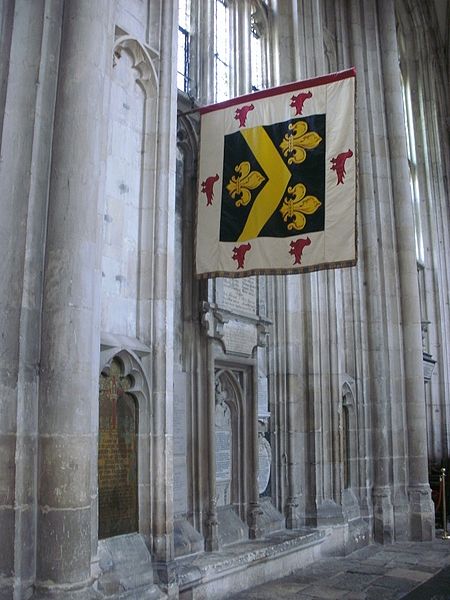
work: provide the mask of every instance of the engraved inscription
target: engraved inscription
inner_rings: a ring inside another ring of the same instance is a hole
[[[271,447],[269,441],[263,437],[261,435],[258,439],[258,457],[259,461],[258,476],[258,486],[259,494],[263,495],[267,488],[270,480],[271,468]]]
[[[137,488],[137,408],[134,398],[126,392],[130,387],[129,379],[121,375],[120,363],[113,361],[108,375],[101,375],[100,381],[99,414],[98,482],[99,500],[99,539],[138,531]]]
[[[229,480],[231,476],[231,432],[227,431],[216,431],[215,437],[216,441],[216,480]]]
[[[245,323],[235,320],[231,320],[224,324],[223,333],[223,341],[227,353],[232,353],[250,356],[257,343],[257,332],[256,327],[252,324]]]
[[[174,455],[186,455],[186,397],[185,388],[186,384],[185,375],[177,374],[175,377],[174,396],[173,409],[173,451]]]
[[[174,514],[178,515],[186,513],[187,509],[187,471],[185,457],[174,457],[173,494],[173,506]]]
[[[220,390],[216,389],[216,400],[220,400],[216,402],[215,417],[215,457],[216,485],[217,505],[222,506],[230,503],[230,494],[232,471],[232,444],[231,413],[230,408],[226,402]]]
[[[268,383],[266,377],[258,377],[258,416],[265,416],[269,414],[268,411],[269,406],[268,403]]]
[[[221,279],[222,285],[222,294],[219,294],[218,304],[223,308],[231,311],[235,313],[256,314],[257,306],[257,288],[256,277],[249,277],[240,279],[229,279],[225,278]]]

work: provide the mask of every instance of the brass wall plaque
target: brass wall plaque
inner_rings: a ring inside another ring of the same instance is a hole
[[[131,387],[129,378],[122,376],[120,362],[113,361],[108,375],[100,375],[100,396],[98,472],[99,512],[99,539],[115,536],[138,531],[137,455],[137,429],[138,417],[136,401],[127,391]]]

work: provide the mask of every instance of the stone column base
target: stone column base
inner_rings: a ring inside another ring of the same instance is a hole
[[[298,515],[298,509],[299,505],[298,501],[296,497],[289,497],[286,504],[286,529],[296,529],[300,527],[301,523],[300,519]]]
[[[394,534],[394,514],[391,496],[391,489],[387,486],[375,488],[373,492],[373,512],[374,534],[374,538],[377,543],[388,544],[393,543],[395,535]]]
[[[93,588],[94,580],[90,579],[87,581],[79,584],[69,585],[41,585],[37,584],[35,590],[32,600],[98,600],[103,597]]]
[[[420,484],[422,485],[410,486],[408,489],[410,508],[410,524],[411,540],[416,541],[429,541],[435,538],[435,516],[434,505],[431,498],[431,490],[429,484]]]
[[[257,539],[263,536],[262,519],[263,512],[258,502],[250,503],[250,507],[248,513],[249,535],[250,539]]]
[[[219,533],[217,512],[214,510],[209,513],[207,521],[207,535],[205,541],[205,551],[209,552],[217,551],[219,548]]]

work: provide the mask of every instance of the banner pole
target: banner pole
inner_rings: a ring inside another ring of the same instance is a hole
[[[179,117],[183,117],[191,114],[196,113],[201,111],[201,107],[199,107],[183,112],[177,112],[177,118]]]

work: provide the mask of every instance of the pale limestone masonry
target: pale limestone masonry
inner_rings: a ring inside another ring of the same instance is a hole
[[[346,553],[374,542],[422,541],[434,538],[435,517],[429,482],[430,466],[450,465],[450,249],[448,89],[450,0],[229,0],[229,98],[252,90],[252,26],[259,36],[261,79],[265,88],[353,67],[357,67],[358,263],[355,268],[296,275],[198,281],[194,275],[195,210],[200,133],[198,108],[216,100],[215,0],[191,0],[188,92],[177,90],[178,0],[5,0],[0,3],[0,573],[0,600],[55,600],[191,598],[221,598],[307,565],[323,556]],[[138,528],[120,536],[98,539],[99,377],[107,378],[119,366],[136,411],[136,481],[132,481]]]

